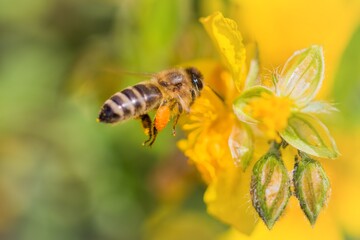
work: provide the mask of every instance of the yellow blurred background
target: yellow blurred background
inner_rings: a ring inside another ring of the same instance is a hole
[[[333,184],[335,211],[334,217],[343,239],[360,239],[360,112],[360,0],[302,1],[292,2],[277,0],[270,4],[266,1],[222,0],[64,0],[0,1],[0,239],[131,239],[218,239],[229,227],[207,214],[203,196],[205,185],[194,168],[176,147],[176,142],[181,136],[180,129],[175,139],[170,128],[163,130],[152,148],[141,147],[145,137],[138,121],[129,121],[123,124],[112,126],[96,123],[95,119],[102,104],[110,95],[124,87],[143,80],[122,72],[155,72],[199,59],[218,58],[209,38],[197,19],[214,11],[220,11],[237,21],[244,36],[245,43],[255,41],[259,43],[260,59],[265,69],[272,69],[281,64],[296,50],[315,43],[324,45],[327,77],[322,95],[336,103],[341,112],[325,119],[337,140],[342,156],[338,160],[325,164]]]

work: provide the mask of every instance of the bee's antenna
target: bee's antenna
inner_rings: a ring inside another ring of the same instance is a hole
[[[222,96],[215,90],[211,87],[210,86],[206,86],[222,101],[223,102],[225,102],[225,99],[222,97],[224,96]]]

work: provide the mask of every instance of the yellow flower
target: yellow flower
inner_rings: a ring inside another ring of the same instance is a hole
[[[206,63],[202,65],[197,64],[197,66],[203,73],[207,85],[191,109],[191,114],[182,128],[188,135],[187,139],[179,142],[179,146],[197,167],[202,174],[203,179],[209,184],[218,177],[218,173],[230,167],[234,167],[229,148],[227,146],[228,139],[235,123],[236,118],[232,111],[231,103],[237,91],[235,86],[241,87],[244,76],[245,60],[245,49],[241,41],[241,34],[237,31],[235,22],[229,19],[224,18],[219,12],[213,15],[201,20],[205,27],[221,54],[225,63],[228,67],[235,66],[237,67],[232,69],[230,76],[221,65]],[[232,80],[237,78],[237,82]]]
[[[187,138],[179,142],[178,146],[198,169],[208,186],[204,199],[207,204],[209,213],[245,232],[250,232],[254,226],[254,222],[245,221],[255,215],[250,206],[250,201],[243,197],[249,194],[249,185],[250,175],[244,175],[242,169],[235,165],[233,156],[244,156],[251,152],[251,148],[245,149],[240,153],[230,150],[228,143],[233,135],[246,133],[242,128],[232,110],[232,102],[235,96],[239,95],[239,90],[244,87],[245,71],[245,49],[241,41],[241,36],[232,20],[224,18],[219,12],[201,20],[218,49],[229,71],[228,73],[220,64],[205,63],[196,65],[203,73],[207,86],[192,107],[191,112],[182,127],[187,134]],[[238,141],[246,141],[246,135]],[[248,183],[239,185],[239,181]],[[244,145],[235,141],[239,146]],[[251,154],[247,157],[251,158]]]
[[[183,130],[188,133],[187,140],[183,140],[178,143],[179,148],[184,151],[185,155],[189,157],[198,169],[205,181],[209,183],[217,176],[219,171],[229,166],[233,162],[223,161],[228,158],[229,150],[226,148],[222,144],[227,142],[227,137],[230,133],[234,118],[226,108],[223,102],[215,94],[211,89],[205,88],[202,93],[202,95],[196,102],[191,110],[191,114],[186,124],[182,125]]]
[[[320,88],[324,76],[323,71],[321,48],[316,46],[296,53],[288,62],[281,74],[274,74],[275,87],[271,89],[260,88],[256,86],[254,78],[258,72],[250,61],[249,70],[246,65],[246,51],[242,42],[242,37],[233,21],[225,18],[219,12],[201,20],[219,52],[224,64],[229,72],[215,64],[199,67],[204,74],[208,86],[193,106],[189,117],[183,126],[188,138],[179,142],[179,147],[197,168],[208,185],[204,199],[207,205],[208,212],[244,233],[250,234],[256,225],[252,220],[255,214],[254,210],[250,206],[250,198],[249,194],[250,176],[249,171],[242,172],[248,165],[251,159],[258,159],[264,153],[265,139],[252,134],[249,127],[239,122],[239,113],[234,114],[232,102],[237,97],[252,88],[258,89],[256,97],[249,100],[243,107],[245,121],[255,119],[268,138],[276,138],[277,132],[296,148],[314,155],[324,157],[336,157],[337,153],[336,147],[323,124],[307,114],[315,112],[325,106],[331,111],[331,106],[327,105],[322,102],[311,102]],[[309,80],[308,76],[292,82],[294,72],[299,69],[309,75],[314,74],[313,78]],[[305,63],[310,65],[310,69],[314,66],[318,73],[304,70],[304,62],[300,59],[311,52]],[[294,130],[305,122],[313,123],[300,130],[301,135],[291,136]],[[295,140],[311,140],[306,144]],[[263,224],[255,228],[263,230]],[[310,135],[312,139],[306,139],[306,135]],[[236,167],[240,161],[242,168]],[[293,119],[294,112],[298,113]],[[255,144],[256,151],[252,152]],[[236,113],[236,103],[234,107]]]
[[[295,50],[303,48],[315,43],[322,45],[325,51],[325,60],[326,64],[325,75],[326,79],[317,97],[328,95],[333,85],[333,80],[340,61],[341,56],[355,28],[359,25],[360,7],[360,1],[350,1],[338,0],[328,1],[324,0],[314,1],[286,1],[282,0],[268,1],[259,1],[237,0],[239,6],[233,11],[245,40],[257,42],[260,54],[259,56],[261,64],[265,68],[271,69],[283,63]],[[340,161],[326,161],[322,162],[329,175],[332,185],[332,195],[327,208],[320,216],[314,228],[302,220],[304,219],[296,203],[291,202],[287,208],[284,217],[280,219],[272,231],[268,231],[262,223],[258,225],[250,237],[233,229],[221,240],[261,239],[344,239],[344,231],[355,239],[360,239],[360,208],[358,204],[360,183],[360,169],[359,152],[360,146],[359,129],[345,132],[338,124],[332,127],[337,130],[335,134],[340,151],[342,155]]]
[[[274,139],[280,141],[278,134],[289,144],[299,150],[318,157],[335,158],[339,155],[335,142],[324,124],[317,118],[313,115],[321,113],[328,113],[337,110],[331,105],[322,101],[312,101],[320,89],[324,78],[324,68],[325,66],[322,47],[314,45],[306,49],[295,52],[287,61],[280,74],[273,74],[274,84],[273,90],[261,85],[246,85],[246,88],[234,102],[234,110],[237,116],[241,121],[251,123],[257,125],[270,139]]]

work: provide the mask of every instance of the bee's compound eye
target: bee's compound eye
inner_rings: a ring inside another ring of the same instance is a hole
[[[203,82],[203,77],[199,70],[195,69],[197,68],[190,67],[185,69],[187,73],[188,73],[191,78],[192,83],[199,91],[203,89],[203,85],[202,80]]]
[[[108,104],[104,104],[99,114],[98,120],[101,122],[107,123],[111,123],[115,122],[119,120],[120,116],[112,110],[112,109]]]

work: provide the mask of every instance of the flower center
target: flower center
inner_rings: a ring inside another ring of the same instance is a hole
[[[276,132],[283,130],[287,126],[287,122],[289,117],[291,113],[291,108],[293,104],[293,101],[287,97],[281,97],[269,94],[270,93],[262,93],[260,97],[251,100],[245,108],[244,111],[255,119],[259,121],[259,126],[265,133],[270,139],[280,140]]]

